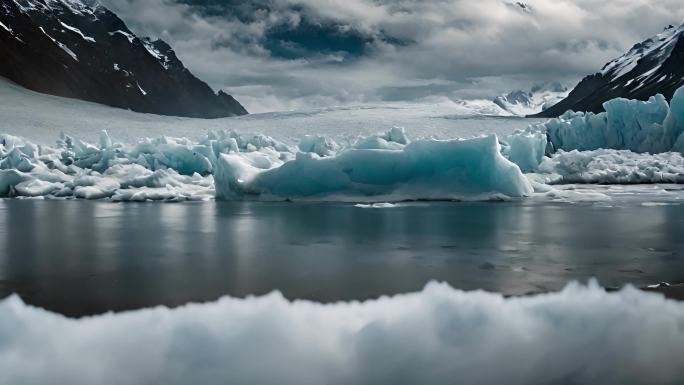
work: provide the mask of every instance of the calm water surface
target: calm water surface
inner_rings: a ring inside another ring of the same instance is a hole
[[[1,200],[0,205],[0,298],[16,292],[28,303],[74,316],[160,305],[177,305],[192,301],[209,301],[223,295],[242,296],[280,290],[286,297],[326,301],[364,299],[390,294],[420,290],[429,280],[446,281],[456,288],[485,290],[516,294],[559,289],[570,280],[584,280],[595,275],[604,286],[684,281],[684,205],[648,206],[629,204],[614,208],[590,204],[560,204],[525,202],[449,203],[418,203],[383,209],[365,209],[343,204],[246,203],[218,202],[171,204],[74,201]]]

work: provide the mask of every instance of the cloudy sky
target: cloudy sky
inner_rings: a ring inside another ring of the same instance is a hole
[[[223,88],[235,96],[252,112],[386,101],[438,100],[442,98],[484,98],[544,81],[558,81],[572,87],[582,76],[598,71],[610,58],[618,56],[636,42],[660,32],[666,25],[684,22],[684,8],[678,0],[528,0],[524,4],[503,0],[99,0],[122,18],[137,34],[161,38],[170,43],[186,66],[216,89]]]

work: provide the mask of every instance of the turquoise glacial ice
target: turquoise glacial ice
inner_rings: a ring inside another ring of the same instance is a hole
[[[298,153],[295,159],[285,163],[279,167],[267,170],[258,169],[247,164],[240,155],[234,153],[221,155],[214,175],[217,197],[224,199],[339,199],[362,200],[382,196],[389,200],[418,199],[454,199],[500,195],[516,197],[532,194],[531,185],[516,165],[502,156],[497,137],[493,135],[466,140],[417,140],[400,149],[382,149],[350,148],[331,157],[320,157],[313,153]]]

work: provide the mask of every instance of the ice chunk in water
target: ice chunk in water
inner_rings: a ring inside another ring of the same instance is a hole
[[[397,200],[408,199],[453,199],[491,194],[502,194],[515,197],[529,195],[532,191],[531,186],[518,167],[503,157],[499,150],[499,145],[496,135],[468,140],[421,140],[413,142],[398,150],[376,149],[348,149],[334,157],[322,158],[310,153],[299,153],[295,159],[271,170],[260,170],[248,164],[237,154],[222,155],[218,162],[215,178],[217,197],[224,199],[329,199],[336,196],[343,196],[351,199],[381,197]]]

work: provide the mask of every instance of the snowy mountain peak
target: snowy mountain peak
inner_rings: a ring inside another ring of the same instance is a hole
[[[559,101],[566,97],[569,92],[567,88],[561,84],[556,82],[552,82],[534,85],[529,91],[517,90],[496,98],[492,101],[501,108],[515,115],[523,116],[538,113],[552,106]]]
[[[169,45],[162,41],[137,37],[119,17],[95,1],[69,0],[3,0],[0,4],[0,46],[4,57],[0,64],[0,75],[32,90],[62,96],[77,98],[141,112],[197,117],[220,117],[246,114],[245,110],[236,101],[217,94],[205,83],[198,79],[187,70]]]
[[[627,53],[611,61],[604,66],[600,73],[604,76],[612,79],[616,79],[625,75],[632,71],[640,63],[647,65],[652,69],[658,69],[669,56],[684,31],[684,23],[678,27],[670,25],[665,28],[663,32],[634,45]]]
[[[93,5],[89,5],[80,0],[12,0],[21,11],[39,10],[45,12],[51,12],[60,11],[65,12],[67,11],[75,14],[82,15],[86,14],[90,15],[94,15],[96,11],[102,9],[102,6],[95,2]]]
[[[599,112],[604,110],[603,103],[611,99],[620,97],[630,99],[647,100],[651,95],[662,94],[667,99],[671,99],[676,89],[684,84],[684,39],[681,38],[684,33],[684,24],[677,26],[669,25],[660,33],[634,45],[624,54],[610,61],[597,73],[586,77],[569,93],[568,97],[541,113],[540,116],[549,117],[559,116],[568,110]]]

